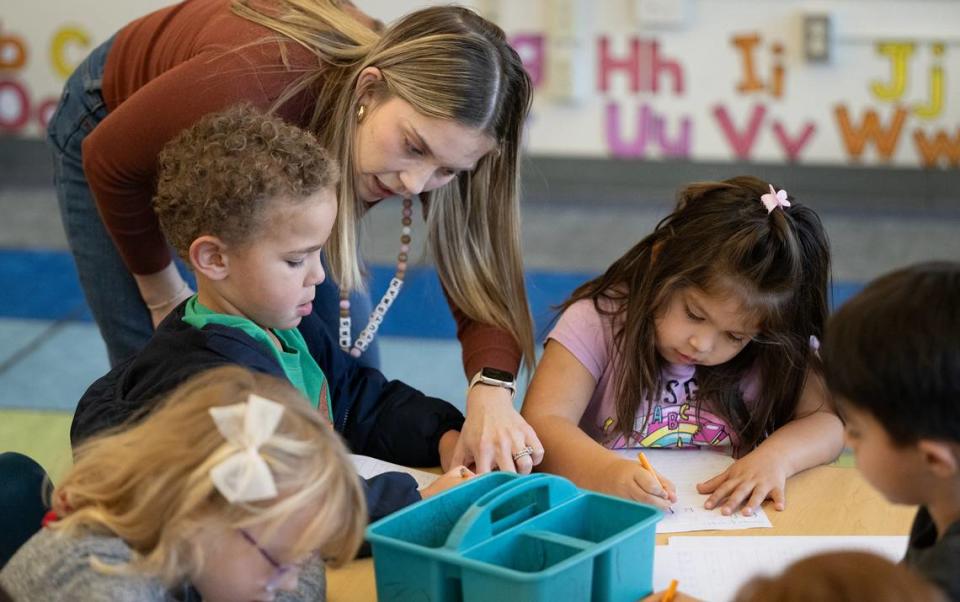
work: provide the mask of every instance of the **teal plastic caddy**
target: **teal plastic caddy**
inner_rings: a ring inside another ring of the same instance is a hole
[[[581,491],[565,478],[542,474],[526,476],[498,472],[486,474],[376,522],[367,529],[367,538],[372,546],[379,602],[532,602],[566,600],[600,602],[631,602],[651,593],[656,524],[663,514],[654,507],[592,492]]]

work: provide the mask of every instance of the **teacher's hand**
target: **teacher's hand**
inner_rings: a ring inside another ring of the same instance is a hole
[[[186,283],[179,293],[170,298],[167,302],[156,305],[150,305],[149,308],[154,329],[156,329],[166,316],[181,303],[195,293]]]
[[[175,308],[182,302],[194,294],[194,292],[179,274],[175,264],[171,262],[165,268],[158,272],[146,275],[133,275],[142,298],[150,313],[154,329]]]
[[[451,461],[452,464],[475,465],[477,474],[483,474],[497,467],[502,471],[529,474],[533,466],[539,464],[543,457],[543,447],[532,428],[514,408],[510,394],[505,388],[477,384],[468,392],[466,407],[466,419]],[[522,453],[528,447],[533,450],[529,453]]]

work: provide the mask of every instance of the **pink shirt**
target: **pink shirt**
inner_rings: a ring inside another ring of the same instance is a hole
[[[608,448],[651,447],[694,447],[707,446],[730,447],[737,436],[723,419],[703,407],[697,413],[695,399],[696,390],[695,365],[667,364],[662,373],[662,388],[652,401],[647,424],[643,426],[643,415],[637,415],[631,436],[625,438],[616,427],[616,405],[613,376],[620,359],[614,352],[611,324],[612,317],[599,315],[591,299],[577,301],[565,311],[548,337],[561,344],[576,357],[598,382],[579,425],[590,436]],[[748,408],[760,388],[758,378],[748,376],[741,386]]]

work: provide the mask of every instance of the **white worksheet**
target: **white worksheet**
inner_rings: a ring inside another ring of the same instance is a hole
[[[643,451],[655,470],[675,484],[678,498],[673,507],[675,514],[666,512],[663,519],[657,526],[656,533],[668,533],[710,530],[731,530],[755,528],[772,528],[771,523],[761,507],[753,516],[743,516],[739,511],[729,516],[722,515],[718,509],[708,510],[703,506],[708,496],[699,494],[695,484],[705,481],[722,472],[735,461],[730,456],[719,452],[699,449],[664,449],[646,448],[615,450],[622,456],[636,461],[639,452]]]
[[[429,485],[437,479],[439,475],[395,464],[364,455],[351,454],[351,458],[359,475],[363,478],[369,478],[387,472],[401,472],[411,475],[416,481],[420,489]]]
[[[819,553],[845,550],[868,551],[887,558],[893,562],[898,562],[903,558],[907,545],[907,536],[715,536],[711,537],[682,536],[670,538],[668,546],[656,546],[653,581],[654,590],[659,591],[668,587],[671,579],[678,579],[680,591],[697,598],[713,602],[726,602],[732,599],[740,587],[750,579],[761,574],[777,574],[799,559]]]

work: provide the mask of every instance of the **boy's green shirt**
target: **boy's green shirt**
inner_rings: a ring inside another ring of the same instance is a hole
[[[182,320],[193,327],[200,329],[209,324],[215,324],[239,329],[268,348],[277,360],[290,383],[306,397],[312,405],[325,411],[333,422],[332,407],[329,401],[329,388],[325,375],[311,355],[302,334],[295,328],[283,330],[273,328],[272,333],[280,340],[283,349],[278,349],[265,330],[248,318],[214,312],[200,303],[196,294],[187,302]]]

